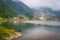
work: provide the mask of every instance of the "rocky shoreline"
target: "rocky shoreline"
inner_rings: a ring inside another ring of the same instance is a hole
[[[11,35],[10,37],[6,37],[5,40],[15,40],[22,37],[22,33],[17,32],[19,33],[17,33],[16,31],[16,35]]]

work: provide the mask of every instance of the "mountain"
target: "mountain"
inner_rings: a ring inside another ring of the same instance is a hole
[[[60,18],[60,10],[56,10],[58,11],[53,11],[54,14],[56,14],[56,18]]]
[[[44,13],[44,16],[49,16],[57,18],[60,18],[60,10],[52,10],[52,8],[44,7],[40,7],[40,8],[36,10],[35,8],[34,10],[35,14],[34,12],[35,15],[33,16],[43,16]]]
[[[6,4],[6,3],[1,0],[0,1],[0,17],[6,17],[10,16],[11,17],[16,16],[15,12],[7,5]]]
[[[19,1],[15,0],[17,1],[7,0],[3,0],[11,9],[15,11],[17,15],[26,15],[24,16],[31,17],[32,19],[33,15],[33,10],[23,3],[24,2]]]

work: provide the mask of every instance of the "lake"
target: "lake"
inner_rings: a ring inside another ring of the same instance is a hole
[[[48,21],[43,22],[42,26],[41,24],[38,24],[43,21],[38,21],[38,23],[35,21],[36,22],[32,21],[34,22],[30,21],[28,22],[20,23],[15,27],[19,27],[16,29],[21,29],[22,33],[23,33],[22,40],[60,40],[60,25],[59,27],[60,22],[58,21]],[[48,25],[44,25],[44,23],[46,23],[47,22]],[[21,40],[19,39],[21,38],[17,39],[17,40]],[[52,23],[54,25],[51,25]],[[49,24],[50,22],[51,24]],[[30,22],[30,23],[29,24],[29,22]],[[36,23],[37,23],[37,24],[36,25]]]

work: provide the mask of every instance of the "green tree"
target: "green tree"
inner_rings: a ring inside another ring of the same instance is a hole
[[[0,17],[11,17],[16,16],[16,13],[5,3],[1,0],[0,1]]]
[[[32,19],[33,18],[33,14],[32,14],[28,12],[25,14],[29,19]]]
[[[9,30],[8,29],[4,27],[0,27],[0,40],[3,40],[5,36],[6,37],[7,37],[11,36],[9,34]]]
[[[2,40],[6,38],[7,37],[9,37],[13,35],[16,35],[16,33],[14,29],[9,29],[5,27],[0,26],[0,40]]]

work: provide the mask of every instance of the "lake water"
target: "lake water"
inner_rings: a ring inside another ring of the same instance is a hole
[[[40,21],[26,21],[22,23],[17,22],[16,25],[14,22],[14,24],[11,22],[7,23],[3,23],[2,26],[6,26],[6,27],[15,29],[17,32],[22,32],[23,35],[21,39],[20,37],[17,39],[15,40],[22,40],[20,39],[25,40],[60,40],[60,21],[42,21],[38,20]],[[46,24],[47,24],[47,25],[46,26]]]
[[[20,28],[23,34],[22,39],[25,40],[60,40],[60,26],[54,26],[50,25],[52,26],[48,25],[45,25],[41,24],[43,25],[31,23],[21,23],[16,26],[16,28],[17,26],[19,30]],[[59,22],[56,22],[57,25]],[[21,39],[16,39],[19,40]],[[49,22],[50,22],[50,21],[49,20]],[[52,23],[51,22],[51,24],[52,24]],[[54,23],[54,25],[55,25],[55,24]]]
[[[42,40],[44,37],[44,40],[49,40],[54,39],[55,40],[56,39],[60,40],[60,27],[56,27],[46,26],[35,26],[37,27],[32,27],[26,30],[26,33],[24,33],[23,38],[25,40],[40,40],[41,39]],[[46,38],[47,39],[45,39],[45,38]]]

